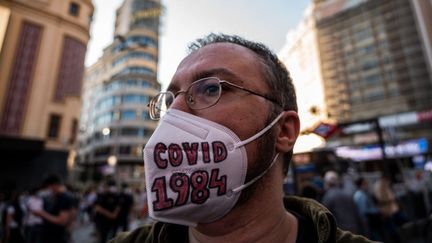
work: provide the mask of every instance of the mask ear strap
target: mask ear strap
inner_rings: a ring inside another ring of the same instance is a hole
[[[262,177],[270,170],[277,160],[279,153],[277,153],[272,162],[267,168],[266,170],[265,170],[259,175],[248,182],[238,187],[233,189],[232,192],[236,193],[246,188],[251,185]]]
[[[249,143],[263,135],[265,133],[275,125],[283,115],[285,113],[283,112],[266,127],[256,134],[249,138],[240,142],[235,144],[234,147],[235,148],[241,147]]]

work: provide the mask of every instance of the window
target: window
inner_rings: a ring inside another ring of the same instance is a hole
[[[136,112],[133,110],[126,110],[121,112],[121,120],[135,120],[136,118]]]
[[[157,41],[152,38],[145,36],[129,36],[131,37],[127,37],[127,39],[119,43],[117,46],[113,47],[112,52],[115,53],[138,46],[145,47],[157,47],[158,44]]]
[[[69,6],[69,14],[73,16],[79,16],[79,10],[80,6],[76,3],[75,2],[71,2]]]
[[[121,135],[124,136],[137,136],[139,132],[139,129],[137,128],[130,127],[126,127],[121,129]]]
[[[30,95],[30,88],[32,85],[32,79],[38,57],[38,48],[41,38],[43,29],[40,26],[25,22],[23,22],[19,36],[17,40],[14,60],[10,70],[12,70],[10,76],[8,92],[4,93],[6,97],[0,97],[5,100],[2,118],[0,122],[0,130],[2,134],[16,135],[18,134],[24,122],[26,107],[25,105],[29,99]],[[6,80],[2,79],[1,83],[6,82]],[[4,23],[0,20],[1,25]]]
[[[140,99],[140,96],[139,95],[127,94],[129,95],[124,95],[122,100],[123,103],[139,103]]]
[[[111,152],[111,147],[107,146],[103,147],[102,147],[95,149],[94,155],[97,156],[105,156],[110,154]]]
[[[76,139],[78,127],[78,121],[77,119],[73,119],[71,126],[71,130],[70,139],[69,143],[72,144],[74,144]]]
[[[81,90],[82,82],[84,71],[84,62],[86,50],[86,45],[80,41],[74,38],[67,36],[64,37],[64,42],[60,64],[60,69],[58,73],[57,82],[54,99],[55,101],[59,101],[63,100],[67,96],[72,96],[79,97],[81,94]]]
[[[95,124],[97,125],[101,125],[111,123],[109,122],[114,121],[115,117],[114,112],[109,112],[102,114],[95,118]]]
[[[131,52],[126,55],[118,58],[113,61],[112,65],[113,67],[125,62],[129,60],[130,59],[138,59],[154,61],[157,59],[152,55],[148,53],[142,52]]]
[[[135,74],[150,75],[155,75],[155,72],[151,69],[146,67],[142,67],[132,66],[134,67],[129,67],[122,70],[117,74],[122,75]]]
[[[139,95],[127,94],[129,95],[125,95],[121,98],[123,99],[122,102],[125,103],[130,103],[143,104],[147,104],[149,101],[148,97],[143,95]]]
[[[131,154],[131,146],[127,145],[123,145],[125,146],[120,146],[119,149],[119,154],[123,155],[127,155]]]
[[[56,138],[58,137],[61,123],[61,117],[60,115],[52,114],[51,113],[50,118],[48,132],[48,138]]]

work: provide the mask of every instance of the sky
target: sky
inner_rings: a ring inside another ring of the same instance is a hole
[[[163,88],[167,87],[180,61],[186,56],[188,43],[211,32],[233,34],[239,35],[252,40],[264,43],[277,53],[281,50],[285,42],[287,32],[292,29],[300,22],[305,8],[313,0],[160,0],[166,9],[161,18],[159,49],[158,79]],[[88,47],[86,61],[86,66],[93,64],[102,54],[102,50],[112,42],[114,29],[115,11],[124,0],[93,0],[95,8],[91,30],[91,37]]]

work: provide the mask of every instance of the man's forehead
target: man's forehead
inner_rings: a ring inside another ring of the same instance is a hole
[[[246,47],[238,44],[226,42],[222,42],[216,43],[209,44],[194,51],[184,58],[180,64],[180,67],[184,63],[190,62],[191,61],[195,61],[195,59],[199,59],[203,57],[222,58],[230,56],[240,56],[248,58],[252,60],[259,58],[253,51]]]
[[[173,78],[170,86],[175,86],[178,80],[186,80],[194,81],[204,77],[215,76],[232,79],[231,81],[240,81],[246,77],[245,76],[254,74],[255,77],[262,74],[259,70],[261,70],[259,58],[253,51],[243,46],[231,43],[214,43],[203,47],[195,51],[183,59],[179,65]]]

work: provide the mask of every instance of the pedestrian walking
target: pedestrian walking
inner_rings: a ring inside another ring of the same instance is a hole
[[[366,234],[370,239],[374,240],[383,241],[383,232],[381,216],[379,211],[372,197],[369,193],[368,188],[368,184],[367,180],[362,177],[358,177],[355,182],[357,189],[353,196],[354,201],[356,204],[365,227]]]
[[[113,181],[109,181],[104,187],[103,192],[98,195],[94,206],[94,214],[95,212],[94,220],[100,243],[104,243],[115,236],[116,232],[118,215],[119,215],[120,209],[119,201],[117,193],[116,183]]]
[[[330,210],[335,217],[338,225],[341,229],[348,230],[354,233],[359,234],[364,234],[363,226],[356,206],[351,195],[344,191],[340,182],[339,177],[337,173],[333,171],[329,171],[325,173],[324,179],[326,191],[322,199],[322,203]]]
[[[19,199],[19,192],[15,191],[10,192],[8,196],[10,196],[5,200],[7,201],[2,213],[3,231],[3,243],[25,243],[24,237],[22,233],[23,211]]]
[[[43,243],[41,240],[42,235],[43,219],[39,216],[36,215],[32,212],[37,211],[41,211],[43,208],[43,199],[38,195],[39,191],[39,187],[31,189],[28,197],[25,203],[26,209],[26,214],[24,220],[24,226],[25,238],[27,243]]]
[[[43,219],[42,234],[42,243],[67,243],[69,239],[68,225],[69,225],[72,212],[72,201],[67,192],[66,188],[63,184],[62,179],[57,175],[53,174],[46,177],[43,183],[45,190],[46,197],[44,199],[44,207],[40,210],[32,210],[32,213],[42,218]]]

